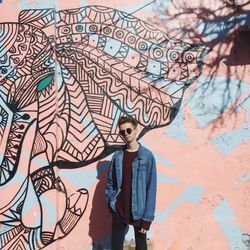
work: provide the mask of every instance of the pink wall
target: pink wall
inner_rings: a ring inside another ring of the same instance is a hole
[[[157,189],[157,205],[155,219],[148,234],[153,249],[160,250],[247,250],[250,246],[250,167],[249,163],[250,131],[249,111],[250,107],[250,2],[246,0],[238,1],[215,1],[159,0],[147,5],[151,1],[119,1],[113,0],[101,1],[73,0],[69,1],[3,0],[0,4],[0,23],[18,22],[19,12],[24,9],[50,9],[60,10],[77,8],[92,5],[102,5],[129,13],[155,27],[158,32],[183,41],[180,49],[184,48],[186,43],[198,45],[200,51],[206,47],[212,49],[204,59],[204,68],[200,70],[201,60],[197,55],[197,63],[188,64],[188,75],[185,80],[184,85],[190,80],[193,84],[186,89],[177,115],[170,125],[166,125],[169,120],[141,122],[141,130],[153,123],[157,127],[143,135],[140,141],[154,152],[157,163],[158,180]],[[78,159],[74,150],[66,150],[66,141],[77,148],[85,149],[90,142],[84,136],[94,139],[95,134],[90,133],[95,105],[91,106],[89,96],[83,96],[73,81],[74,71],[65,72],[60,68],[47,94],[40,94],[38,104],[32,101],[22,109],[14,109],[17,115],[29,114],[29,124],[16,118],[16,123],[25,125],[25,137],[12,154],[19,154],[16,174],[7,184],[2,180],[0,190],[0,249],[38,249],[44,247],[49,250],[56,249],[86,250],[91,249],[108,249],[110,236],[111,218],[105,204],[104,191],[110,157],[107,151],[99,159],[96,149],[104,147],[100,142],[84,159],[94,159],[85,166],[77,165]],[[19,67],[18,76],[12,82],[4,81],[5,77],[3,72],[0,84],[1,108],[9,111],[9,119],[3,129],[5,116],[2,110],[1,120],[1,161],[9,146],[8,141],[14,145],[18,141],[7,136],[13,128],[15,114],[9,100],[16,99],[21,103],[26,97],[18,98],[19,88],[25,89],[25,82],[29,82],[30,86],[39,78],[45,84],[50,78],[40,77],[39,72],[45,72],[46,77],[55,66],[53,60],[62,60],[69,68],[70,62],[66,62],[62,54],[52,55],[49,62],[42,64],[37,63],[37,68],[22,74],[27,78],[17,78],[28,66]],[[7,64],[6,53],[9,49],[5,36],[6,26],[0,26],[0,65]],[[30,48],[42,48],[41,56],[53,53],[53,42],[50,48],[42,47],[44,37],[39,33],[37,40]],[[114,136],[118,133],[115,127],[116,116],[103,117],[103,123],[109,124],[107,131]],[[129,108],[135,103],[125,94],[128,101],[126,109],[141,120],[138,109]],[[80,120],[72,129],[66,117],[73,117],[74,110]],[[52,21],[52,25],[43,30],[48,37],[56,31]],[[135,52],[124,59],[133,66],[133,57],[137,60]],[[62,108],[71,103],[76,104],[69,114]],[[91,111],[77,111],[86,101]],[[112,145],[121,145],[122,141],[118,137],[112,141]],[[51,166],[54,172],[40,172],[46,166]],[[130,229],[126,238],[129,242],[134,237]],[[167,79],[176,80],[177,75],[168,73]],[[65,93],[61,78],[63,77],[70,99]],[[157,89],[163,83],[157,77]],[[8,35],[13,34],[15,29],[9,28]],[[122,95],[122,91],[118,87],[115,92]],[[154,63],[152,60],[148,65],[148,71]],[[145,110],[144,106],[138,104],[139,110]],[[147,37],[146,41],[153,41],[153,37]],[[17,38],[14,34],[10,42]],[[31,73],[37,76],[33,80]],[[46,239],[41,243],[41,236]],[[167,89],[168,94],[174,90]],[[192,82],[193,76],[198,78]],[[113,53],[111,48],[107,53]],[[51,117],[51,122],[45,123]],[[46,192],[41,189],[46,186]],[[83,140],[77,136],[83,136]]]

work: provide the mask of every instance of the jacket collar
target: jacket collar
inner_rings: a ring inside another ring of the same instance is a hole
[[[136,158],[141,159],[143,159],[145,155],[145,153],[144,155],[145,150],[144,146],[141,145],[141,143],[139,143],[138,153]],[[119,156],[122,157],[123,157],[123,152],[125,149],[126,145],[119,151],[118,152]]]
[[[145,149],[139,142],[139,146],[137,158],[141,159],[145,158],[145,152],[144,154]]]

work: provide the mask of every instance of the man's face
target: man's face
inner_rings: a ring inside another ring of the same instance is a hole
[[[119,128],[119,131],[122,136],[123,137],[125,141],[130,143],[136,140],[137,129],[132,123],[128,122],[121,124]]]

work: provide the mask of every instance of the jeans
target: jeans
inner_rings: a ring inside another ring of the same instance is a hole
[[[123,244],[125,239],[125,235],[128,227],[128,224],[124,223],[117,215],[117,214],[113,212],[112,215],[112,222],[111,241],[111,250],[123,250]],[[146,234],[141,233],[139,232],[140,228],[136,227],[134,227],[135,239],[136,246],[136,250],[147,250]]]

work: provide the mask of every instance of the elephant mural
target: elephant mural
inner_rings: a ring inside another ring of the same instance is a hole
[[[0,249],[40,249],[60,238],[65,237],[75,226],[85,211],[88,200],[88,191],[83,188],[72,194],[68,193],[63,182],[57,175],[57,168],[79,168],[103,158],[122,146],[124,142],[117,129],[116,124],[119,116],[134,116],[142,128],[139,138],[150,130],[170,124],[178,112],[185,89],[201,74],[203,63],[209,49],[202,46],[195,46],[171,37],[145,22],[125,12],[101,6],[88,6],[77,9],[56,11],[52,9],[25,10],[20,13],[18,23],[0,23],[0,153]]]

